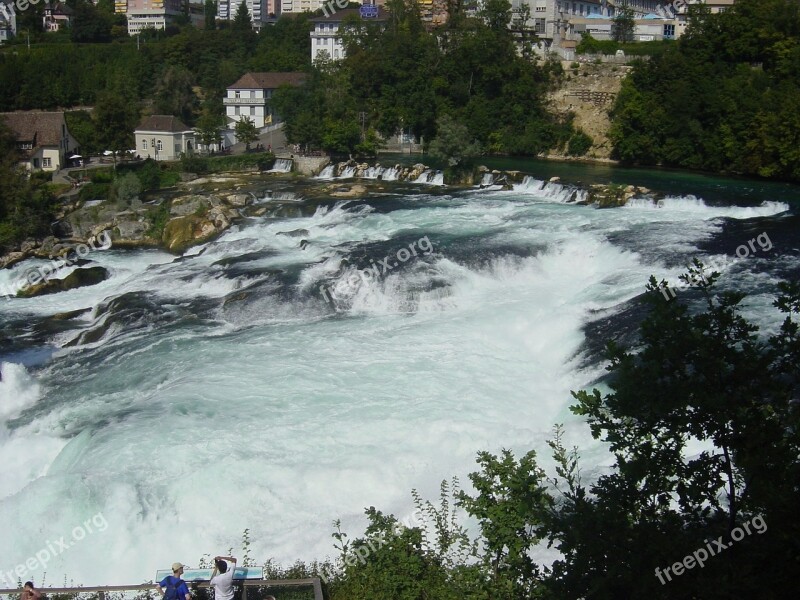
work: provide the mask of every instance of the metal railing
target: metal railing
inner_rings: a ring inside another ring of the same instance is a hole
[[[106,593],[118,592],[155,590],[156,584],[117,585],[86,587],[41,588],[39,591],[46,595],[59,594],[77,594],[96,593],[99,600],[106,600]],[[233,585],[243,585],[242,600],[247,600],[247,587],[296,587],[309,586],[313,587],[315,600],[323,600],[321,580],[317,577],[303,579],[255,580],[236,580]],[[0,596],[21,594],[22,588],[14,589],[0,589]],[[207,582],[187,582],[187,586],[194,587],[207,588],[211,585]]]

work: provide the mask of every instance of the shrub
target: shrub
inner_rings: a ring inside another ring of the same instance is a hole
[[[572,156],[584,156],[590,149],[593,143],[593,139],[581,129],[578,129],[576,133],[571,137],[568,144],[567,153]]]
[[[85,201],[99,199],[106,200],[109,196],[111,185],[110,183],[98,183],[90,182],[81,187],[78,196],[78,200]]]
[[[141,167],[136,174],[139,179],[142,189],[142,191],[157,190],[160,186],[160,171],[159,167],[154,160],[148,158]]]

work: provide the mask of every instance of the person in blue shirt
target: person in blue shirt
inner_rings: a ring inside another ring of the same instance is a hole
[[[191,596],[187,584],[180,578],[184,571],[184,564],[179,563],[173,563],[172,567],[173,575],[165,577],[157,586],[159,594],[164,594],[164,600],[191,600]]]

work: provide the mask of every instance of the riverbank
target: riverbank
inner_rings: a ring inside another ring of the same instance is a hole
[[[102,232],[108,232],[115,248],[159,248],[180,256],[194,246],[208,243],[245,218],[262,216],[270,210],[293,212],[298,194],[272,195],[274,188],[295,188],[302,197],[324,203],[335,199],[356,199],[389,192],[399,186],[426,187],[432,190],[454,190],[476,188],[537,191],[557,202],[595,205],[600,208],[622,207],[633,198],[655,203],[664,197],[663,189],[704,189],[701,196],[713,202],[723,180],[709,175],[667,170],[645,170],[619,167],[604,161],[488,157],[484,164],[455,173],[415,161],[418,157],[411,155],[385,155],[382,161],[369,163],[351,160],[326,165],[327,159],[316,164],[324,169],[317,175],[311,177],[292,172],[295,166],[292,159],[279,159],[268,165],[270,170],[247,165],[246,170],[215,172],[202,175],[184,172],[172,187],[144,194],[122,206],[112,201],[72,202],[53,229],[58,234],[39,240],[27,240],[16,250],[0,257],[0,267],[11,267],[27,259],[52,260],[74,254],[77,248]],[[791,190],[780,184],[751,182],[753,194],[776,193],[782,197]]]

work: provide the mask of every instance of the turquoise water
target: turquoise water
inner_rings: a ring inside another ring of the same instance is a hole
[[[514,190],[459,190],[404,185],[357,201],[295,201],[291,218],[266,191],[261,200],[270,213],[245,220],[214,241],[178,260],[162,251],[104,251],[89,257],[110,270],[112,278],[96,286],[36,299],[0,301],[4,335],[0,395],[0,516],[8,531],[0,542],[0,571],[10,570],[62,535],[74,543],[47,564],[48,581],[61,581],[64,575],[86,584],[140,582],[176,560],[195,567],[203,553],[240,552],[241,531],[250,527],[254,559],[288,562],[331,555],[331,522],[338,518],[351,534],[364,525],[363,508],[373,505],[404,518],[412,513],[411,488],[433,499],[441,480],[455,475],[465,482],[479,450],[537,449],[544,458],[554,423],[566,423],[567,443],[580,445],[586,477],[599,473],[610,460],[582,422],[569,414],[570,391],[591,385],[605,372],[595,349],[609,337],[628,338],[637,324],[628,312],[651,274],[675,280],[692,255],[721,261],[764,232],[770,241],[726,269],[723,285],[752,293],[747,309],[768,328],[773,324],[765,315],[778,279],[798,276],[797,217],[788,210],[797,189],[663,172],[631,172],[575,165],[528,163],[526,170],[571,182],[610,179],[662,188],[670,194],[659,204],[643,197],[620,209],[602,210],[558,201],[573,192],[529,179]],[[101,513],[108,527],[79,540],[70,537],[76,526]],[[52,321],[51,314],[90,308],[73,320]],[[0,273],[0,285],[31,265]],[[281,179],[265,179],[264,188],[292,186]]]

